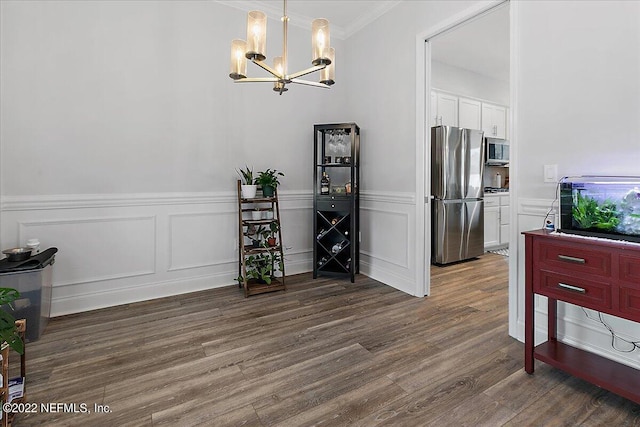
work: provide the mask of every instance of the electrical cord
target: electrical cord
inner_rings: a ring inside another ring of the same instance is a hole
[[[581,307],[586,317],[590,320],[600,323],[608,330],[611,335],[611,347],[615,350],[619,352],[626,353],[630,353],[640,348],[640,341],[631,341],[621,337],[617,334],[615,332],[604,320],[602,313],[598,311],[598,319],[591,317],[584,307]],[[627,344],[631,345],[631,349],[627,350],[617,348],[616,343],[616,339]]]
[[[563,176],[556,184],[555,197],[552,203],[543,220],[542,228],[547,228],[547,221],[550,215],[556,210],[559,196],[559,192],[560,184],[566,179],[570,177],[568,176]],[[557,226],[557,224],[553,224],[555,229]]]

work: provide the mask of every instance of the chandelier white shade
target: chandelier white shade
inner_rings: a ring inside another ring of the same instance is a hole
[[[312,49],[313,55],[312,64],[317,65],[324,64],[328,59],[328,51],[330,44],[329,22],[325,19],[314,19],[312,22]]]
[[[267,58],[265,54],[266,50],[266,32],[267,18],[265,13],[258,11],[252,11],[248,13],[247,20],[247,48],[246,57],[249,59],[262,61]]]
[[[273,58],[273,68],[266,64],[266,35],[267,17],[265,13],[258,11],[249,11],[247,18],[247,40],[232,39],[230,61],[230,76],[236,83],[255,82],[264,82],[273,83],[273,90],[281,94],[289,89],[285,85],[292,83],[324,88],[328,88],[335,83],[335,51],[330,45],[330,36],[329,21],[322,18],[313,20],[311,32],[312,38],[312,67],[294,73],[288,74],[287,47],[288,25],[289,18],[286,13],[288,0],[284,0],[284,13],[282,17],[283,27],[283,48],[282,55]],[[251,61],[269,73],[271,77],[253,78],[247,77],[247,60]],[[320,70],[318,82],[300,79],[300,77],[316,72]]]

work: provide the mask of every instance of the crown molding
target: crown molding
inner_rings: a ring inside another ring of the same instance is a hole
[[[246,12],[254,10],[258,10],[262,11],[266,14],[268,19],[280,21],[284,10],[280,7],[275,7],[271,4],[258,1],[249,1],[241,0],[237,1],[229,0],[216,0],[216,2]],[[287,14],[289,18],[289,26],[292,26],[310,31],[313,18],[298,14],[288,11]],[[331,23],[331,36],[341,40],[345,39],[345,30]]]
[[[363,10],[363,13],[351,24],[346,28],[331,23],[331,36],[341,40],[345,40],[402,2],[404,0],[388,0],[376,2],[377,6],[368,10]],[[268,3],[263,1],[235,0],[215,0],[215,2],[246,12],[253,10],[260,10],[266,13],[268,18],[280,21],[283,11],[281,7],[274,7],[273,3]],[[310,30],[313,17],[298,14],[288,11],[289,25],[308,30]]]
[[[343,30],[344,32],[343,40],[348,38],[356,33],[383,15],[402,2],[404,0],[391,0],[387,1],[378,1],[378,6],[365,12],[361,15],[350,25]]]

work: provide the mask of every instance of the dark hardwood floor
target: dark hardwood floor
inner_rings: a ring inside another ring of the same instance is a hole
[[[29,402],[76,404],[80,413],[85,403],[90,414],[65,412],[21,414],[16,417],[16,426],[294,426],[311,425],[334,426],[532,426],[640,426],[640,406],[538,362],[534,376],[523,371],[523,345],[508,336],[507,259],[499,255],[489,253],[472,262],[432,269],[432,296],[419,300],[360,275],[354,284],[342,279],[323,278],[312,281],[310,273],[287,278],[288,291],[245,298],[236,286],[123,306],[52,319],[41,340],[27,345],[28,370],[27,389]],[[110,413],[95,413],[94,405],[107,405]]]

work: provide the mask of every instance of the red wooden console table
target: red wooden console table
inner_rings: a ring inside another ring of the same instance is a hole
[[[640,245],[614,240],[584,238],[541,230],[524,232],[525,241],[525,371],[531,375],[534,371],[534,358],[640,404],[640,370],[625,365],[557,341],[557,301],[567,302],[640,323]],[[548,340],[536,347],[534,340],[534,294],[546,296],[548,300]]]

